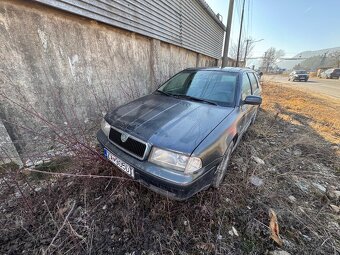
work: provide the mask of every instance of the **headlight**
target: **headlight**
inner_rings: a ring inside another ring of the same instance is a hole
[[[200,158],[194,157],[189,157],[185,155],[178,153],[173,152],[164,150],[154,147],[151,152],[150,156],[149,161],[158,165],[166,167],[177,170],[184,171],[184,173],[189,174],[194,172],[202,167],[202,163]]]
[[[109,134],[111,127],[109,123],[104,120],[106,119],[103,119],[101,123],[101,129],[107,137],[108,135],[109,137]]]

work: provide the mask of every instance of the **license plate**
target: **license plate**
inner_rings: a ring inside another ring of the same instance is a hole
[[[134,168],[129,165],[123,161],[121,160],[106,149],[104,147],[104,156],[121,170],[133,178],[134,178]]]

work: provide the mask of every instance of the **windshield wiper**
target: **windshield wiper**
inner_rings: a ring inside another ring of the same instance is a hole
[[[158,92],[164,95],[174,97],[174,95],[170,93],[165,92],[160,90],[155,90]]]
[[[207,103],[209,104],[218,106],[218,104],[212,101],[206,99],[198,98],[186,95],[175,94],[174,96],[179,97],[185,98],[191,100],[199,102]]]

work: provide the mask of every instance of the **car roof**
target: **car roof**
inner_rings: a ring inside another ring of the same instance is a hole
[[[216,67],[201,67],[199,68],[188,68],[184,70],[188,70],[193,71],[199,70],[210,71],[224,71],[229,72],[242,73],[252,71],[250,72],[255,72],[255,71],[249,68],[233,67],[226,67],[222,68]]]

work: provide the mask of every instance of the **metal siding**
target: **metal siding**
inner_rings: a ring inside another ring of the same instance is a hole
[[[121,28],[189,49],[196,52],[215,58],[221,58],[224,27],[207,5],[204,0],[176,0],[172,1],[162,0],[67,0],[35,0],[35,1],[60,9],[102,22],[114,26]]]
[[[183,34],[186,36],[183,36],[183,46],[187,48],[192,48],[196,47],[200,52],[205,52],[209,51],[211,55],[217,56],[217,55],[221,56],[221,47],[223,39],[223,30],[220,34],[220,27],[201,7],[197,2],[191,3],[187,1],[183,1],[183,10],[188,13],[189,11],[192,15],[187,15],[183,17]],[[197,42],[201,42],[198,45]]]

